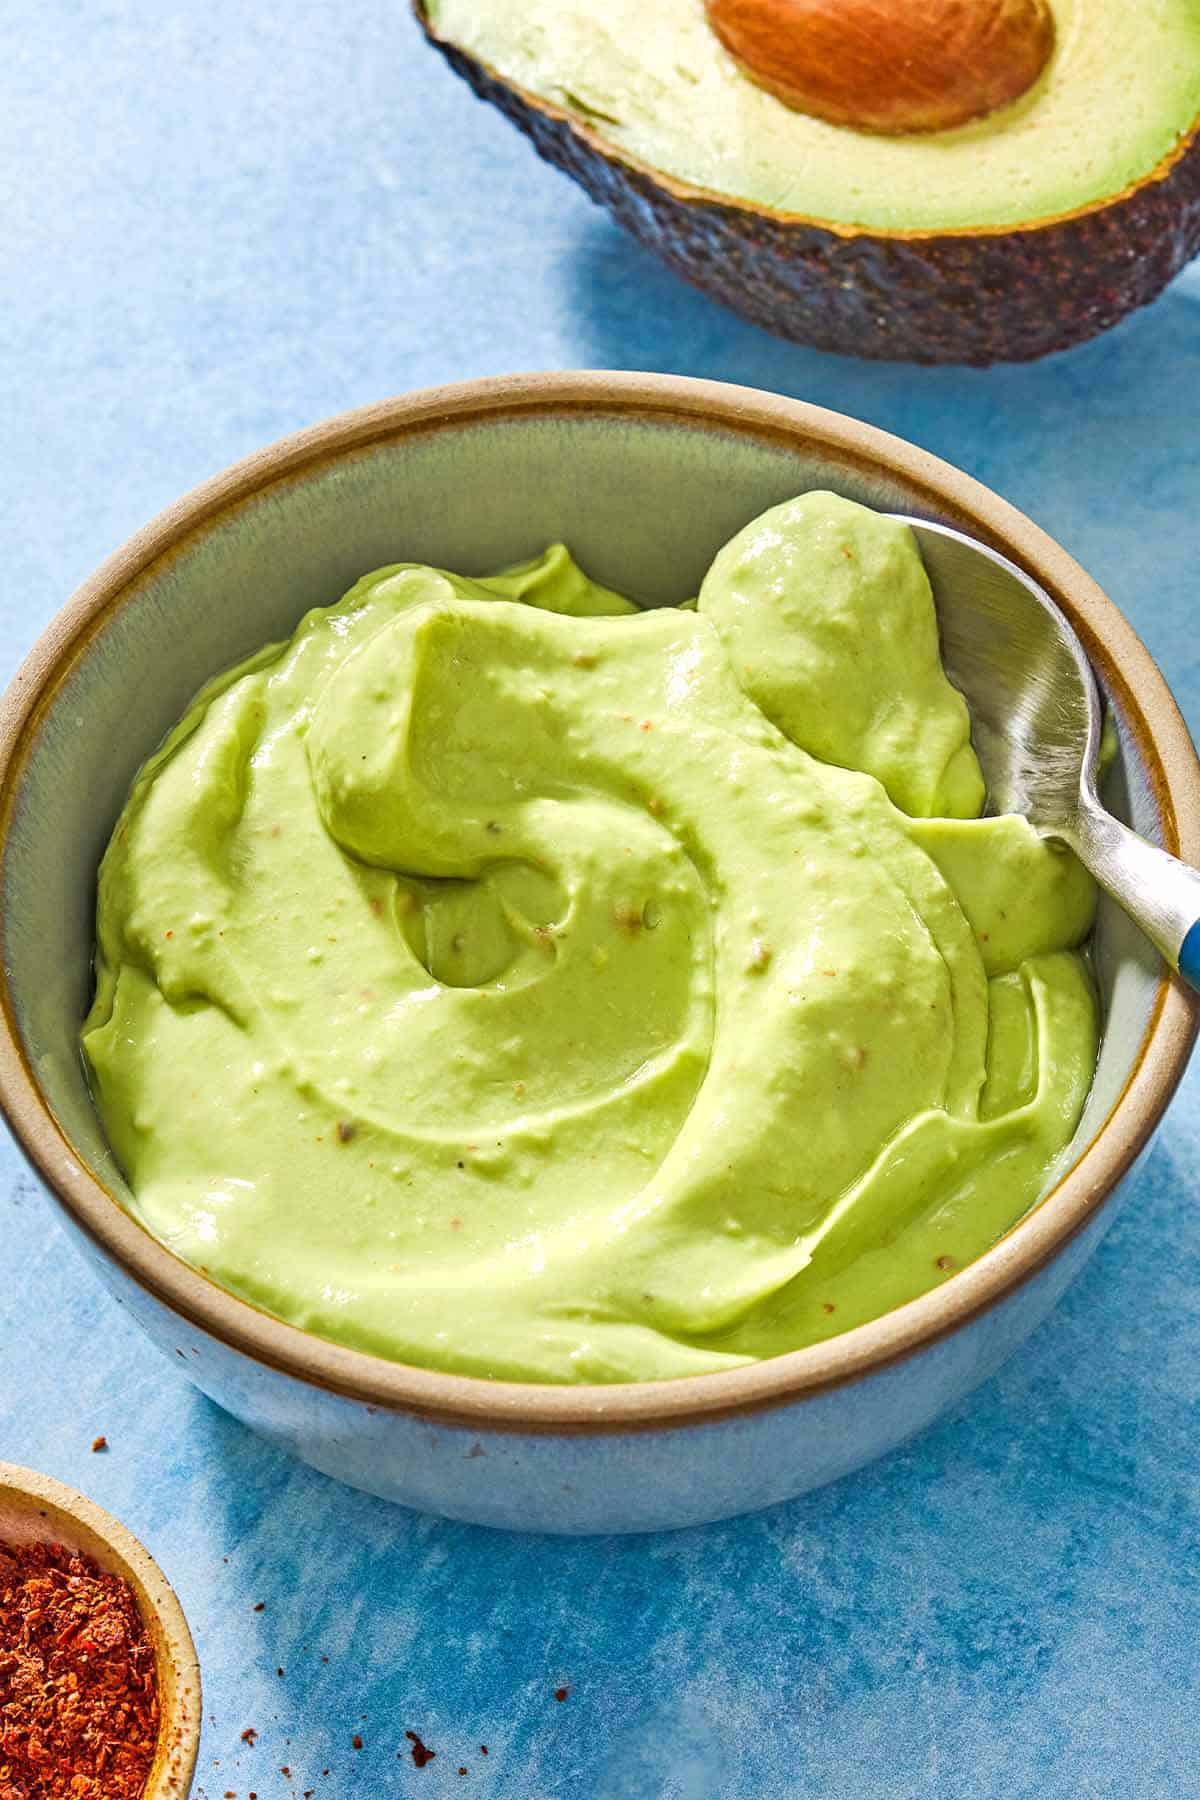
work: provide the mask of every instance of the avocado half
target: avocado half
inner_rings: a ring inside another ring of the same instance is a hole
[[[819,348],[873,359],[975,365],[1032,360],[1094,337],[1153,299],[1200,249],[1200,116],[1154,168],[1116,193],[1071,210],[1014,224],[915,230],[844,224],[740,200],[672,176],[611,143],[587,117],[532,93],[438,32],[424,0],[414,0],[415,15],[429,40],[481,98],[497,106],[529,137],[540,155],[569,174],[625,227],[681,276],[773,334]]]

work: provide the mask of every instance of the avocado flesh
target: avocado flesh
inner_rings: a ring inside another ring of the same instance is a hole
[[[751,82],[717,41],[697,0],[607,0],[602,14],[578,0],[429,0],[425,12],[439,35],[518,86],[575,115],[614,147],[681,181],[764,208],[874,230],[915,232],[1013,226],[1101,203],[1147,177],[1180,144],[1200,113],[1200,0],[1054,0],[1058,43],[1044,76],[1017,104],[957,131],[891,139],[833,126],[791,110]]]

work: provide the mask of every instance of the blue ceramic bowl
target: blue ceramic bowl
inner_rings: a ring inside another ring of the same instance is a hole
[[[169,509],[97,570],[35,646],[0,709],[0,1105],[88,1259],[160,1348],[218,1403],[330,1475],[418,1508],[497,1526],[563,1532],[642,1530],[700,1522],[767,1505],[839,1476],[901,1442],[971,1390],[1034,1329],[1097,1244],[1113,1215],[1112,1200],[1168,1104],[1194,1041],[1196,1007],[1116,909],[1103,904],[1093,947],[1106,1018],[1099,1068],[1066,1174],[1000,1243],[933,1292],[828,1342],[732,1371],[666,1382],[575,1388],[497,1383],[413,1369],[322,1341],[222,1291],[152,1238],[125,1208],[126,1192],[89,1099],[76,1039],[89,996],[95,868],[133,774],[206,677],[291,629],[304,611],[338,596],[363,570],[400,558],[482,571],[563,537],[594,577],[654,605],[691,594],[716,549],[756,512],[807,487],[825,485],[880,508],[941,519],[993,544],[1043,583],[1080,631],[1118,723],[1120,749],[1106,797],[1141,833],[1193,861],[1200,860],[1200,765],[1157,667],[1110,601],[1048,537],[982,486],[916,448],[845,417],[773,396],[682,378],[605,374],[501,378],[403,397],[324,423],[249,458]]]

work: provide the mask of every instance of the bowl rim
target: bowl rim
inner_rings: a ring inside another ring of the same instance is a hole
[[[1200,1000],[1164,969],[1147,1029],[1124,1087],[1088,1146],[1043,1199],[982,1256],[927,1293],[835,1338],[733,1369],[663,1380],[601,1385],[525,1384],[431,1371],[333,1343],[274,1317],[217,1285],[162,1245],[91,1172],[60,1126],[23,1051],[4,962],[0,956],[0,1110],[29,1161],[76,1226],[125,1276],[186,1323],[260,1364],[376,1411],[394,1411],[482,1431],[583,1435],[675,1429],[811,1398],[878,1372],[959,1330],[1027,1282],[1094,1218],[1150,1139],[1184,1071],[1200,1022]],[[607,370],[491,376],[402,394],[325,420],[245,456],[168,507],[101,563],[39,636],[0,702],[0,881],[10,842],[9,826],[27,757],[55,694],[110,613],[205,530],[324,467],[402,438],[538,417],[605,416],[817,449],[829,463],[857,472],[883,471],[905,482],[931,514],[992,544],[1038,579],[1070,618],[1146,761],[1167,849],[1200,863],[1200,761],[1162,674],[1120,611],[1074,560],[1027,517],[968,475],[905,440],[829,409],[753,389],[688,377]]]
[[[89,1497],[59,1481],[21,1465],[0,1461],[0,1509],[10,1495],[16,1499],[11,1511],[47,1521],[56,1539],[95,1558],[99,1545],[113,1570],[130,1583],[143,1616],[149,1610],[158,1626],[157,1663],[160,1699],[169,1692],[171,1707],[160,1712],[158,1747],[142,1800],[185,1800],[190,1791],[199,1749],[203,1709],[200,1670],[192,1636],[178,1596],[154,1558],[128,1528]],[[169,1664],[170,1684],[163,1682],[164,1663]]]

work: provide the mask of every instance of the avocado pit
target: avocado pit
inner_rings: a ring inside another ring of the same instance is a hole
[[[1046,0],[704,0],[708,20],[717,37],[751,79],[793,109],[842,127],[890,135],[944,130],[967,124],[1019,99],[1041,77],[1055,44],[1055,23]]]

